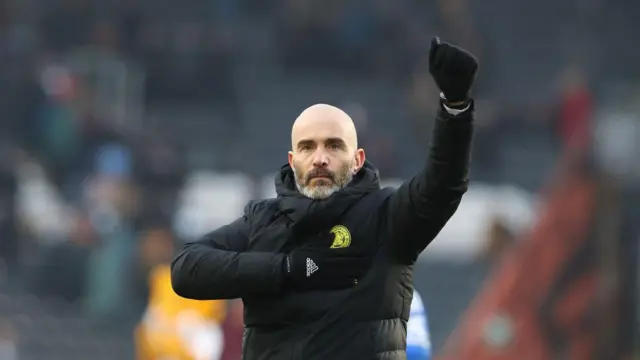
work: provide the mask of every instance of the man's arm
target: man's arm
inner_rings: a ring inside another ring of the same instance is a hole
[[[441,92],[441,105],[436,118],[427,162],[421,172],[403,184],[389,199],[387,209],[393,248],[402,261],[413,263],[421,252],[437,235],[457,209],[463,195],[467,191],[471,143],[473,128],[473,101],[468,97],[478,66],[477,60],[469,53],[462,49],[434,38],[429,55],[429,70]]]
[[[470,153],[472,133],[472,110],[470,109],[456,116],[452,116],[443,109],[438,113],[433,131],[432,141],[427,162],[422,171],[401,185],[389,199],[387,212],[390,217],[390,229],[394,247],[405,261],[414,262],[418,256],[437,235],[457,209],[463,195],[467,191]]]
[[[281,285],[281,274],[284,255],[280,254],[260,252],[245,252],[248,246],[249,227],[245,216],[206,235],[198,241],[187,243],[173,261],[171,267],[171,276],[172,286],[177,295],[187,298],[201,300],[232,299],[252,295],[279,292]]]

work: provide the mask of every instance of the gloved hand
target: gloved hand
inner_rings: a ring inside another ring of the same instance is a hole
[[[367,271],[371,264],[371,260],[367,258],[346,254],[346,249],[299,248],[286,255],[283,262],[283,271],[284,277],[283,288],[299,292],[318,290],[337,290],[355,286],[357,282]]]
[[[457,103],[466,101],[470,90],[474,81],[478,66],[478,60],[470,53],[458,47],[446,42],[441,42],[437,36],[432,39],[429,55],[429,71],[438,87],[443,94],[447,103]]]

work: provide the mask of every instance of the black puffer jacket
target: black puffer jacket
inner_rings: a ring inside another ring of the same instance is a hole
[[[219,299],[242,298],[245,306],[244,360],[393,360],[406,358],[406,326],[413,294],[412,267],[419,254],[435,237],[455,211],[468,185],[468,169],[472,127],[471,110],[454,118],[441,110],[436,122],[431,149],[426,166],[398,189],[380,189],[377,170],[368,162],[348,187],[321,201],[312,201],[297,192],[292,171],[288,166],[283,167],[276,179],[278,198],[250,203],[241,218],[184,247],[172,264],[172,279],[174,290],[181,296],[197,299]],[[351,240],[348,248],[355,254],[371,257],[373,266],[354,288],[345,290],[300,293],[282,292],[281,287],[283,254],[301,245],[329,246],[333,237],[330,231],[335,225],[346,228]]]

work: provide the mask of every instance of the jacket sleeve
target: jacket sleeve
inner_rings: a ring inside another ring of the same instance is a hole
[[[264,252],[246,252],[249,241],[249,226],[245,216],[208,234],[197,241],[186,244],[172,262],[171,269],[171,280],[174,291],[179,295],[185,298],[200,300],[233,299],[253,295],[278,292],[280,288],[281,269],[284,255]]]
[[[473,101],[467,110],[455,116],[448,113],[441,107],[437,114],[427,161],[422,170],[412,178],[402,184],[388,199],[386,211],[391,241],[391,246],[403,262],[414,263],[418,256],[437,235],[457,209],[463,195],[467,190],[473,123]]]

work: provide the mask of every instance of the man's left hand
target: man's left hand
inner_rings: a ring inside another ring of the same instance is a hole
[[[445,97],[447,104],[456,105],[463,103],[467,101],[469,92],[474,82],[478,66],[478,60],[470,53],[463,49],[449,43],[440,41],[439,37],[433,37],[429,54],[429,71],[438,87]]]

